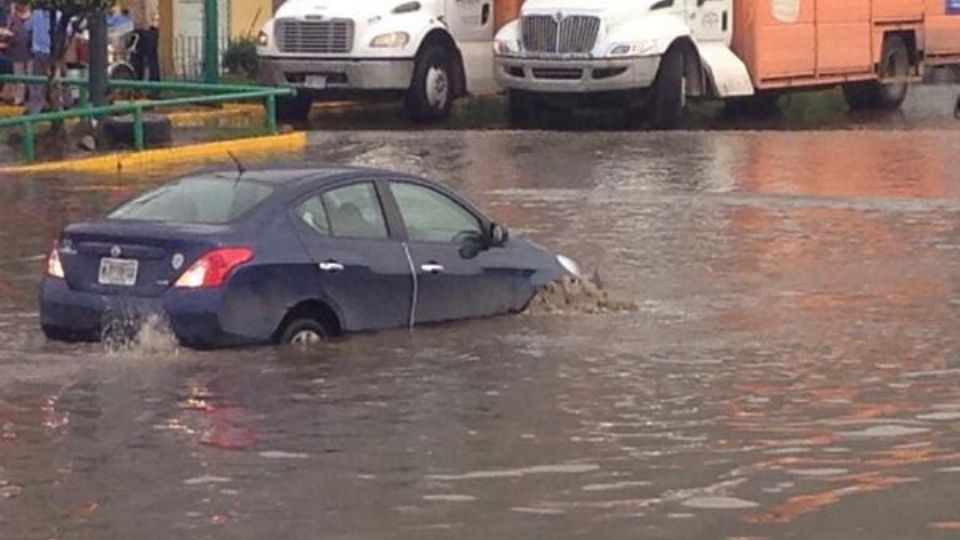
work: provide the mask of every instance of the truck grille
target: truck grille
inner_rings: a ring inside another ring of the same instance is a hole
[[[278,19],[275,23],[275,33],[279,51],[286,53],[314,53],[318,54],[347,53],[352,50],[354,31],[354,22],[349,19],[335,19],[318,21],[291,19]]]
[[[521,26],[523,47],[527,51],[537,53],[576,53],[583,54],[588,53],[593,49],[598,36],[600,25],[600,19],[594,16],[576,15],[569,15],[564,17],[545,15],[531,15],[522,17]]]

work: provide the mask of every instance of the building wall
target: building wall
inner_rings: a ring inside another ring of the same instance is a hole
[[[173,78],[192,77],[200,62],[202,53],[200,26],[196,18],[198,4],[202,4],[203,0],[158,0],[161,36],[160,51],[161,69],[164,76]],[[244,37],[255,37],[265,22],[273,15],[273,0],[220,0],[221,48],[224,48],[229,40]]]
[[[273,14],[273,0],[232,0],[230,7],[230,35],[232,39],[247,37],[256,37],[264,24]]]

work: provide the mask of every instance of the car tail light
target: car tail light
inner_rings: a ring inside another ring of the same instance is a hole
[[[205,253],[182,274],[175,284],[175,287],[188,288],[215,288],[223,285],[233,269],[242,264],[249,261],[254,257],[254,253],[251,249],[244,247],[217,248]]]
[[[65,276],[59,254],[59,243],[55,240],[46,261],[46,274],[51,277],[63,279]]]

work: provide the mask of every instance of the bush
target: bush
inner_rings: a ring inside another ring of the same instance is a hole
[[[252,38],[246,37],[231,41],[224,53],[223,61],[224,67],[230,74],[237,75],[244,75],[251,79],[255,79],[257,70],[258,62],[256,47],[256,41]]]

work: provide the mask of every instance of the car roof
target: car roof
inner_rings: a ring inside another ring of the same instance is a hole
[[[245,170],[240,178],[243,182],[253,181],[280,187],[284,189],[296,189],[307,184],[311,187],[321,187],[325,184],[353,177],[378,178],[387,176],[399,179],[414,179],[433,184],[437,183],[425,178],[389,170],[363,167],[343,166],[322,166],[313,168],[294,167],[286,168],[255,168]],[[235,169],[227,169],[220,167],[214,169],[206,169],[195,172],[183,178],[210,176],[237,181],[239,172]]]

